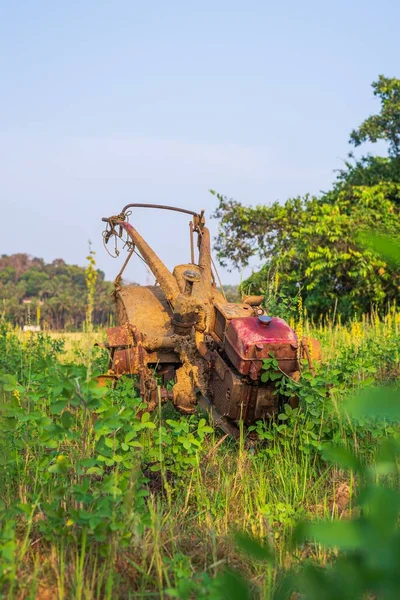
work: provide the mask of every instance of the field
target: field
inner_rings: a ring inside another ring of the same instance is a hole
[[[0,464],[0,597],[37,600],[64,599],[195,598],[258,598],[299,597],[284,589],[285,575],[296,572],[307,587],[306,565],[334,565],[342,541],[319,543],[312,539],[293,542],[292,538],[300,523],[351,522],[360,515],[354,499],[363,479],[361,465],[372,465],[383,442],[396,440],[399,428],[387,419],[351,418],[342,408],[353,396],[377,384],[391,386],[399,380],[400,318],[393,310],[384,318],[314,326],[306,321],[294,326],[322,340],[324,358],[313,377],[305,365],[300,384],[278,379],[277,386],[289,396],[294,388],[300,399],[299,410],[285,406],[275,423],[258,423],[256,440],[243,433],[238,443],[222,434],[202,413],[185,419],[166,404],[150,416],[141,404],[129,378],[113,390],[98,387],[93,377],[105,369],[106,357],[93,343],[102,339],[102,333],[51,335],[17,333],[2,323],[0,342]],[[374,475],[375,483],[383,477],[388,490],[398,485],[397,469]],[[341,448],[344,454],[335,459],[324,453],[328,443]],[[318,570],[310,574],[310,589],[317,589]],[[348,598],[349,588],[331,598]],[[307,598],[329,597],[310,593]],[[349,583],[343,576],[341,586]]]

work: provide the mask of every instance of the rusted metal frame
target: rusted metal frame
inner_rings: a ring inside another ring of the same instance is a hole
[[[120,215],[124,215],[129,208],[151,208],[179,212],[184,214],[188,214],[196,218],[198,228],[203,218],[202,213],[200,214],[186,209],[182,209],[178,207],[164,205],[141,203],[130,203],[123,208]],[[194,225],[191,220],[190,225],[190,239],[191,259],[191,263],[195,265],[194,250],[194,244],[193,239]]]
[[[128,328],[132,335],[135,344],[137,349],[139,364],[139,379],[140,393],[143,399],[146,399],[145,372],[146,370],[144,350],[142,344],[143,337],[142,333],[138,332],[135,326],[131,324],[127,324]]]
[[[152,208],[166,210],[188,214],[193,216],[200,217],[199,213],[185,209],[180,209],[182,208],[172,206],[164,205],[153,204],[139,203],[129,203],[122,209],[121,214],[126,212],[130,208]]]
[[[242,412],[241,419],[245,422],[249,422],[249,412],[251,417],[251,412],[254,417],[255,407],[256,401],[257,391],[258,390],[254,391],[254,387],[249,384],[247,390],[245,403],[242,404]]]
[[[257,307],[261,305],[265,298],[265,295],[249,295],[251,296],[246,296],[242,298],[242,302],[243,304],[247,304],[253,307]]]
[[[193,223],[191,220],[189,224],[190,234],[190,243],[191,259],[191,263],[194,264],[195,264],[194,248],[194,244],[193,231],[194,231],[193,227]]]
[[[122,226],[130,237],[135,246],[140,252],[144,260],[150,269],[163,290],[168,301],[169,301],[173,306],[180,292],[178,285],[175,279],[161,260],[154,251],[147,243],[139,233],[135,230],[131,224],[123,221],[116,221],[115,224]]]
[[[211,292],[212,273],[211,264],[211,251],[210,234],[207,228],[202,229],[197,228],[198,236],[198,241],[199,257],[198,264],[200,268],[202,278],[204,282]]]
[[[199,266],[201,267],[203,276],[206,281],[210,280],[210,286],[212,281],[215,283],[214,270],[224,299],[227,300],[225,292],[217,269],[211,253],[211,247],[210,234],[208,229],[197,228],[198,236],[199,260]]]
[[[236,440],[240,438],[240,432],[239,428],[225,417],[220,414],[212,402],[207,398],[201,394],[198,400],[198,405],[204,410],[212,415],[213,420],[215,425],[221,429],[227,434],[231,436]]]
[[[120,271],[116,277],[114,281],[114,286],[116,287],[120,285],[120,280],[121,282],[122,275],[125,270],[126,267],[132,256],[135,251],[135,245],[133,245],[124,262]]]
[[[103,344],[102,347],[104,347],[109,350],[113,349],[116,350],[121,350],[132,349],[135,347],[131,344],[119,344],[113,345],[107,344]]]

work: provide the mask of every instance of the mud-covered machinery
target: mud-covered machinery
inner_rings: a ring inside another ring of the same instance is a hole
[[[232,433],[239,418],[248,424],[256,420],[273,416],[280,408],[283,401],[276,393],[273,383],[263,383],[261,379],[263,360],[273,353],[282,372],[296,380],[300,373],[300,360],[304,353],[310,361],[309,343],[298,340],[295,333],[284,320],[266,315],[262,306],[263,296],[251,296],[243,298],[241,304],[226,301],[222,287],[217,287],[212,262],[209,230],[205,226],[204,210],[199,213],[168,206],[141,204],[128,204],[120,214],[103,219],[107,224],[104,234],[105,244],[109,244],[111,238],[121,239],[129,253],[116,280],[114,294],[118,326],[107,330],[110,360],[108,377],[116,378],[125,374],[137,375],[141,395],[151,411],[161,400],[171,399],[177,408],[184,413],[192,413],[198,401],[207,402],[219,424]],[[133,209],[138,207],[170,210],[190,215],[190,262],[176,266],[172,274],[129,221]],[[122,275],[133,253],[139,254],[155,277],[155,284],[150,286],[122,285]],[[319,352],[317,343],[312,342],[314,357]],[[195,235],[197,235],[197,253],[195,249]]]

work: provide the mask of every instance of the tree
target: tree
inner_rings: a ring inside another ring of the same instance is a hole
[[[351,152],[345,163],[345,168],[339,170],[337,179],[331,192],[327,195],[327,199],[335,201],[335,194],[346,187],[367,185],[373,186],[383,182],[393,182],[400,183],[400,80],[395,78],[387,78],[381,75],[372,85],[375,95],[381,98],[381,113],[369,117],[356,129],[351,132],[349,142],[356,147],[367,141],[374,143],[380,140],[387,142],[389,147],[389,156],[385,157],[368,155],[364,156],[357,160]],[[392,200],[399,203],[400,198],[396,196]]]
[[[36,309],[39,305],[42,322],[52,329],[78,329],[82,327],[86,317],[87,294],[85,268],[66,264],[62,259],[58,259],[47,265],[42,259],[32,258],[24,253],[10,256],[4,255],[0,256],[0,299],[2,312],[7,319],[17,325],[26,324],[27,308],[23,301],[29,298],[31,318],[35,319]],[[104,273],[99,270],[96,285],[95,308],[93,315],[94,325],[107,325],[114,310],[111,293],[113,288],[112,283],[104,281]]]
[[[372,250],[364,248],[357,240],[357,232],[373,230],[399,237],[400,227],[400,210],[388,197],[396,194],[400,199],[400,184],[386,183],[370,187],[361,186],[343,190],[337,194],[335,203],[309,196],[287,200],[283,205],[277,203],[267,206],[246,207],[235,201],[217,194],[219,205],[214,216],[220,219],[219,234],[216,247],[221,264],[239,267],[247,265],[251,257],[257,255],[263,262],[263,268],[247,280],[242,286],[247,293],[267,293],[272,278],[278,278],[281,292],[293,298],[301,290],[304,304],[315,317],[324,314],[335,307],[346,318],[358,313],[370,311],[371,307],[383,308],[386,303],[399,299],[400,275]]]
[[[354,157],[351,153],[345,163],[345,168],[337,171],[337,178],[332,191],[325,196],[329,198],[335,199],[335,193],[347,187],[356,186],[373,186],[383,182],[391,182],[400,183],[400,157],[393,158],[389,157],[372,156],[372,155],[363,156],[358,160],[354,160]],[[392,201],[400,204],[400,197],[396,194],[391,197]]]
[[[350,143],[357,147],[367,141],[375,143],[379,140],[387,141],[389,145],[389,155],[394,158],[400,156],[400,79],[392,78],[388,78],[380,75],[377,81],[373,82],[374,95],[380,98],[381,104],[381,109],[379,114],[369,116],[359,127],[351,132],[350,137]]]
[[[217,194],[219,204],[214,216],[220,219],[219,234],[216,244],[220,264],[238,267],[248,265],[251,257],[258,256],[263,264],[241,287],[247,292],[256,293],[275,289],[270,279],[280,280],[281,292],[293,298],[300,289],[306,306],[316,317],[335,307],[345,318],[361,312],[370,311],[372,307],[383,308],[386,303],[399,300],[399,273],[370,249],[363,246],[357,236],[358,232],[373,230],[400,238],[400,80],[381,76],[372,85],[375,95],[381,99],[380,114],[369,116],[350,136],[350,143],[357,147],[364,142],[387,141],[390,155],[385,157],[367,155],[356,161],[351,153],[332,188],[319,198],[309,197],[288,199],[284,204],[261,205],[254,207],[246,207],[236,201]]]

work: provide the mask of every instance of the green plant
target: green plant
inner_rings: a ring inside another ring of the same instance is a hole
[[[359,490],[354,502],[355,517],[345,520],[329,519],[311,523],[304,521],[297,526],[292,537],[293,553],[298,548],[321,546],[332,551],[332,560],[323,567],[310,560],[281,574],[271,595],[274,600],[290,600],[296,592],[308,600],[354,600],[372,596],[391,600],[399,597],[400,591],[400,533],[397,526],[400,513],[400,494],[398,490],[400,445],[399,441],[392,439],[381,444],[374,460],[371,464],[364,462],[354,453],[341,446],[329,444],[322,446],[323,459],[333,463],[343,470],[350,469],[360,480]],[[398,391],[380,389],[347,402],[346,409],[352,417],[366,416],[399,420]],[[265,563],[267,574],[276,560],[275,553],[266,540],[258,541],[245,534],[236,534],[236,542],[248,557]],[[249,598],[254,596],[255,591],[240,574],[236,572],[237,588],[232,590],[232,598]]]
[[[305,308],[316,318],[323,314],[340,314],[345,320],[369,311],[374,307],[384,312],[387,303],[398,299],[398,271],[392,267],[373,249],[364,247],[357,240],[355,232],[368,230],[373,227],[393,237],[398,235],[400,220],[398,208],[390,198],[395,194],[400,197],[400,187],[398,183],[380,183],[370,187],[361,186],[342,189],[336,194],[334,199],[309,197],[289,199],[283,205],[276,202],[269,206],[244,207],[241,203],[217,194],[219,205],[214,215],[219,219],[219,235],[216,246],[221,264],[247,265],[251,256],[257,255],[265,262],[260,271],[253,274],[241,287],[250,293],[264,293],[273,298],[269,291],[274,285],[274,274],[279,273],[279,288],[275,293],[287,298],[295,299],[300,287]]]
[[[400,153],[400,80],[395,78],[388,78],[380,75],[377,81],[373,82],[374,95],[379,97],[381,102],[381,112],[377,115],[372,115],[365,120],[359,127],[351,132],[350,137],[350,141],[355,147],[367,141],[374,143],[380,140],[386,141],[389,145],[389,154],[393,157],[399,157]]]
[[[259,439],[239,446],[216,431],[199,415],[180,417],[167,405],[150,415],[138,397],[133,378],[122,378],[114,389],[99,388],[95,376],[104,370],[103,357],[91,353],[91,370],[87,369],[86,339],[80,341],[81,352],[64,354],[64,341],[47,335],[24,336],[4,325],[0,338],[0,551],[1,593],[6,597],[32,597],[46,591],[53,597],[82,599],[152,597],[200,598],[214,600],[234,597],[235,590],[245,595],[247,587],[256,597],[272,598],[284,572],[302,565],[304,551],[319,568],[332,564],[336,551],[306,540],[291,550],[292,533],[305,518],[312,522],[342,513],[335,495],[342,484],[349,487],[346,512],[358,514],[352,502],[361,475],[349,473],[328,462],[324,453],[328,444],[340,445],[355,452],[359,460],[368,465],[384,440],[398,439],[397,414],[370,417],[359,409],[349,418],[339,411],[351,394],[367,391],[373,395],[373,383],[384,382],[393,387],[399,375],[399,317],[393,309],[384,318],[333,326],[328,321],[313,331],[323,342],[325,360],[314,377],[304,364],[300,383],[276,373],[275,357],[270,356],[264,366],[265,376],[281,396],[282,406],[275,422],[256,424]],[[274,550],[274,562],[251,559],[233,540],[231,530],[243,530]],[[301,403],[297,409],[289,405],[291,394],[297,394]],[[313,335],[306,317],[302,324],[306,335]]]
[[[36,318],[36,324],[45,329],[74,331],[83,329],[87,316],[87,286],[86,282],[87,274],[84,267],[66,264],[62,259],[55,260],[51,263],[47,263],[42,259],[30,257],[26,254],[15,254],[8,256],[3,254],[0,258],[0,297],[2,301],[2,311],[3,319],[14,326],[20,327],[27,323],[27,306],[30,307],[31,319]],[[112,290],[112,283],[105,281],[104,273],[96,269],[92,263],[91,272],[92,282],[96,292],[96,299],[92,307],[93,319],[93,324],[106,326],[113,317],[114,312],[110,297]],[[25,304],[23,300],[29,300],[31,304]],[[89,252],[90,258],[94,256]]]

